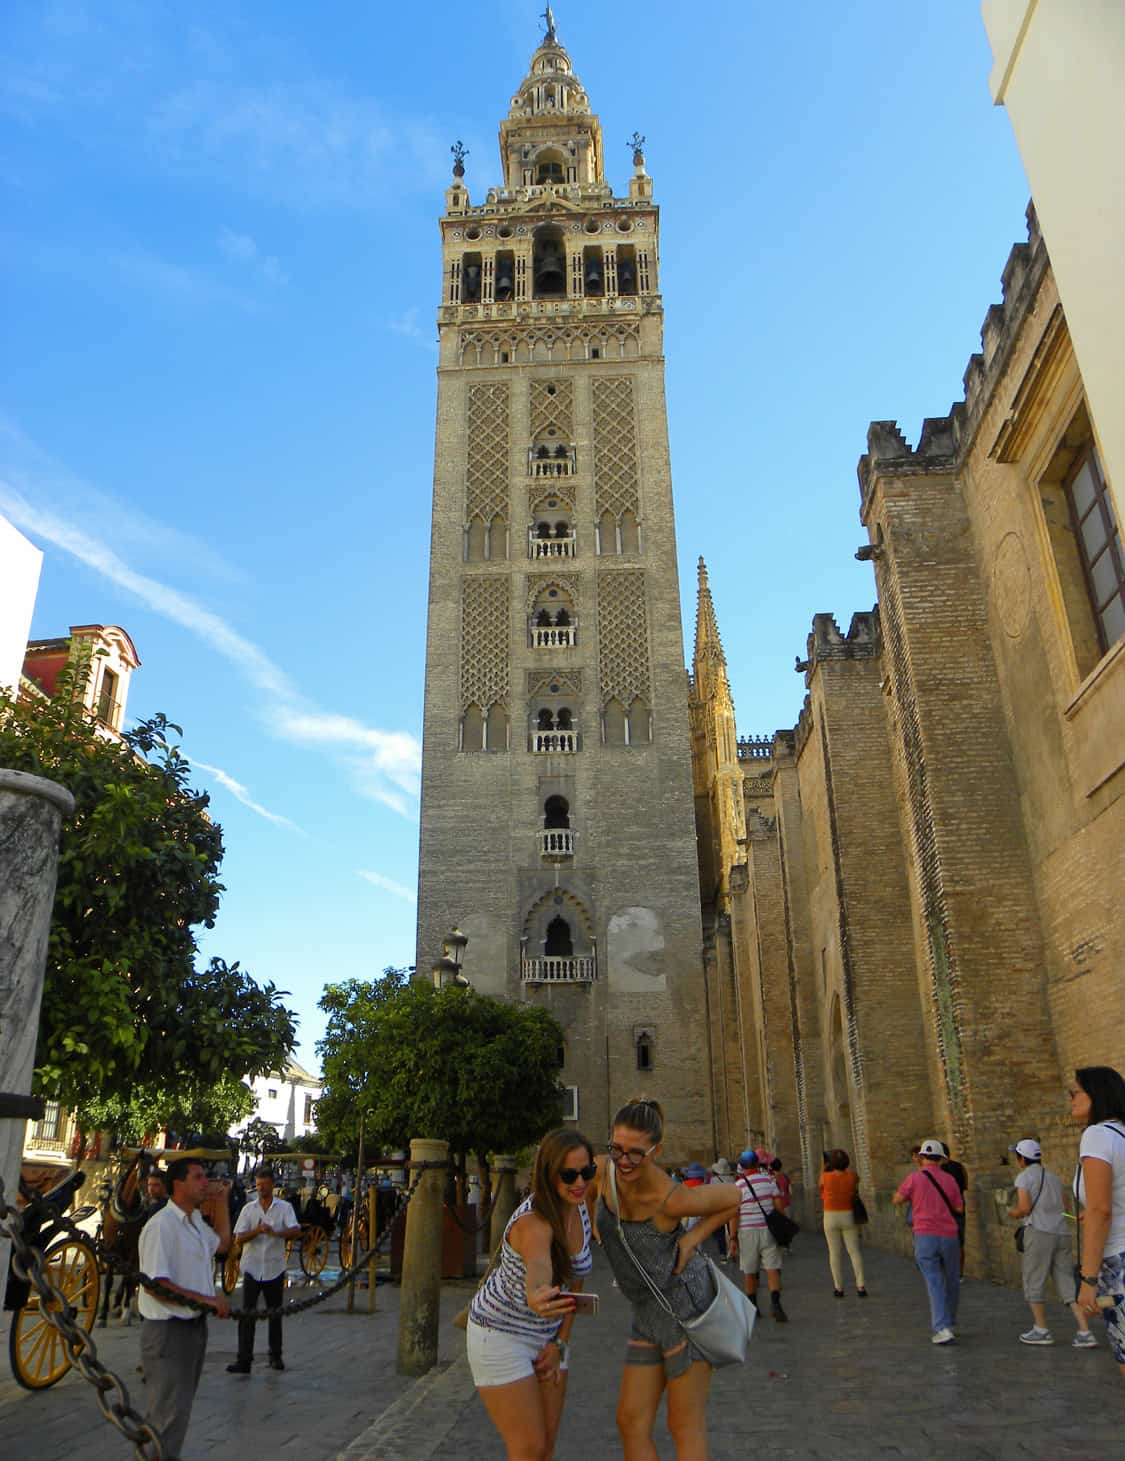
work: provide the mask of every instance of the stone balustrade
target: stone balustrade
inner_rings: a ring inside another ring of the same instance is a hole
[[[548,956],[523,959],[521,973],[522,983],[590,983],[597,979],[596,958],[592,955],[582,956]]]
[[[578,739],[577,732],[570,730],[554,730],[550,731],[534,731],[532,738],[533,751],[537,754],[572,754],[578,751]]]
[[[565,625],[531,625],[532,647],[538,649],[569,648],[575,647],[577,643],[577,622]]]
[[[574,830],[569,828],[543,828],[538,831],[539,856],[554,858],[569,858],[574,856]]]
[[[570,558],[576,557],[576,534],[572,532],[563,537],[541,538],[529,533],[529,557],[534,560]]]

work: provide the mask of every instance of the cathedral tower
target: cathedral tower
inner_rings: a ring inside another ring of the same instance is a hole
[[[424,730],[417,968],[429,972],[454,924],[468,936],[463,969],[477,991],[547,1006],[566,1031],[563,1073],[574,1120],[599,1142],[617,1105],[642,1090],[663,1102],[677,1159],[714,1150],[688,720],[664,394],[657,208],[637,135],[627,197],[616,197],[606,181],[602,131],[547,11],[547,33],[499,129],[503,181],[472,205],[459,145],[442,221],[443,271]]]

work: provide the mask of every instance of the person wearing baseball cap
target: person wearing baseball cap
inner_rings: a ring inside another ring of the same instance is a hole
[[[1052,1276],[1059,1299],[1070,1307],[1078,1328],[1071,1345],[1082,1350],[1097,1347],[1097,1340],[1089,1329],[1087,1317],[1069,1296],[1074,1292],[1072,1241],[1067,1227],[1066,1196],[1060,1179],[1043,1167],[1040,1143],[1032,1138],[1024,1138],[1009,1146],[1020,1169],[1014,1184],[1013,1203],[1007,1214],[1021,1223],[1016,1242],[1021,1255],[1023,1291],[1033,1315],[1033,1327],[1018,1336],[1021,1344],[1043,1346],[1055,1343],[1047,1323],[1045,1300],[1048,1274]]]
[[[895,1206],[911,1203],[916,1263],[925,1281],[931,1308],[932,1344],[941,1345],[953,1342],[960,1287],[960,1249],[958,1237],[958,1214],[964,1211],[961,1192],[953,1176],[942,1169],[945,1153],[943,1142],[929,1137],[920,1144],[921,1170],[913,1172],[902,1183],[892,1199]]]

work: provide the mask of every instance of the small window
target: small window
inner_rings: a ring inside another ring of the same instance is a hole
[[[565,1068],[566,1060],[566,1047],[565,1043],[560,1043],[557,1048],[556,1053],[556,1061],[560,1070]]]
[[[303,1121],[305,1125],[310,1125],[313,1120],[313,1109],[314,1101],[311,1093],[305,1093],[304,1100],[304,1112]]]
[[[267,1091],[267,1095],[269,1099],[274,1100],[278,1098],[278,1089],[270,1087]]]
[[[651,1071],[653,1064],[653,1044],[650,1036],[646,1033],[639,1035],[635,1042],[636,1058],[636,1066],[638,1071],[643,1072]]]
[[[59,1102],[48,1099],[45,1103],[43,1116],[32,1128],[32,1141],[54,1141],[58,1140],[61,1123],[61,1110]]]
[[[578,1085],[563,1086],[563,1107],[562,1120],[569,1122],[577,1122],[579,1118],[579,1110]]]
[[[112,726],[116,703],[118,678],[116,674],[107,667],[103,671],[97,708],[97,718],[103,724]]]
[[[597,360],[601,358],[600,347],[592,347],[590,354],[590,359]]]
[[[1067,494],[1078,547],[1097,628],[1100,647],[1104,654],[1125,632],[1125,569],[1119,530],[1096,449],[1091,445],[1067,483]]]
[[[501,363],[509,363],[509,353],[506,351],[502,351],[500,357]]]

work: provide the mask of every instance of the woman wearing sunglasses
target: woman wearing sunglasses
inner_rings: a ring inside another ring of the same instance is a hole
[[[705,1311],[715,1297],[714,1281],[699,1246],[737,1212],[741,1196],[735,1186],[717,1183],[692,1188],[677,1182],[657,1164],[664,1132],[663,1114],[658,1103],[642,1098],[624,1105],[615,1116],[607,1157],[598,1157],[598,1233],[620,1289],[632,1305],[633,1319],[619,1395],[616,1418],[626,1461],[655,1461],[657,1454],[652,1437],[655,1416],[665,1389],[668,1395],[668,1425],[675,1444],[677,1461],[706,1461],[706,1405],[712,1367],[689,1341],[681,1325],[660,1304],[635,1266],[639,1262],[679,1319],[689,1319]],[[632,1257],[622,1244],[618,1217],[628,1229],[627,1240]]]
[[[592,1264],[590,1249],[591,1226],[585,1199],[596,1170],[589,1141],[573,1130],[558,1129],[543,1137],[536,1155],[530,1196],[517,1207],[505,1229],[497,1258],[470,1305],[467,1329],[467,1354],[473,1377],[486,1409],[505,1444],[509,1461],[551,1461],[567,1385],[567,1345],[574,1307],[572,1294],[580,1290]]]

